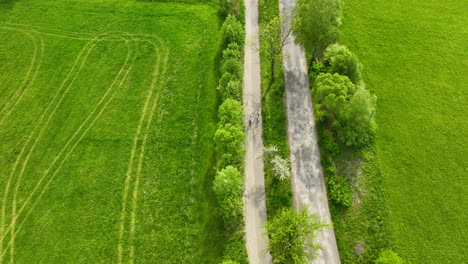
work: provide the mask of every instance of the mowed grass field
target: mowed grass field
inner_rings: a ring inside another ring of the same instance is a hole
[[[212,138],[216,119],[216,63],[220,40],[217,7],[211,4],[191,2],[186,3],[122,1],[74,1],[24,0],[9,2],[2,0],[0,6],[0,263],[220,263],[224,248],[223,226],[214,209],[214,198],[211,190],[213,150]]]
[[[346,0],[344,9],[343,34],[341,41],[355,51],[364,65],[363,77],[369,89],[378,95],[377,119],[379,127],[376,140],[377,161],[382,173],[384,189],[389,211],[389,224],[397,252],[409,263],[466,263],[468,256],[467,221],[468,169],[468,109],[467,105],[468,57],[468,2],[455,0],[441,1],[420,1]]]

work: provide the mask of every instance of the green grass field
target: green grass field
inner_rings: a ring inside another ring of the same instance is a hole
[[[0,6],[0,193],[1,200],[0,231],[0,263],[39,263],[219,263],[222,256],[224,245],[223,225],[216,213],[213,194],[211,190],[213,158],[212,137],[216,120],[216,64],[220,41],[217,7],[211,4],[186,1],[182,4],[165,2],[111,1],[42,1],[22,0],[13,2],[2,0]]]
[[[468,242],[466,235],[468,206],[466,202],[468,181],[467,165],[468,113],[467,103],[468,63],[467,56],[468,16],[468,2],[455,0],[443,1],[395,1],[345,0],[342,43],[348,45],[359,57],[365,68],[363,76],[368,88],[378,95],[377,121],[379,126],[376,141],[377,163],[383,176],[383,187],[389,211],[389,224],[397,252],[409,263],[465,263],[468,258],[467,250]]]

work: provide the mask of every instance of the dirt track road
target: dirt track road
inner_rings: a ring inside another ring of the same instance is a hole
[[[267,250],[268,243],[267,238],[263,235],[264,229],[263,225],[267,218],[266,213],[265,192],[264,179],[262,126],[261,105],[260,66],[260,61],[258,49],[257,49],[259,41],[258,36],[258,0],[245,0],[246,36],[246,41],[244,59],[243,101],[244,109],[244,121],[246,129],[246,134],[245,177],[245,189],[244,193],[245,207],[244,209],[245,219],[246,243],[249,263],[254,264],[267,264],[271,263],[271,257]]]
[[[283,67],[285,78],[285,84],[288,141],[290,149],[290,158],[292,170],[292,185],[294,196],[294,204],[296,209],[306,206],[309,212],[314,214],[330,224],[331,220],[319,152],[310,92],[305,53],[303,49],[294,43],[294,36],[291,35],[287,43],[283,49]],[[333,229],[329,228],[319,233],[316,241],[322,248],[320,255],[313,263],[333,264],[340,263],[339,254]],[[280,13],[285,16],[287,20],[291,18],[291,11],[295,4],[295,0],[279,0]]]

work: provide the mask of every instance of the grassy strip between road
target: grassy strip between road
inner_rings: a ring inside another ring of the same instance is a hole
[[[284,77],[280,58],[275,66],[274,81],[271,82],[270,60],[268,56],[265,52],[260,52],[261,66],[262,109],[264,146],[268,150],[274,146],[278,150],[273,153],[266,152],[264,160],[265,176],[266,202],[268,219],[273,219],[282,209],[292,207],[292,194],[290,178],[281,180],[276,177],[271,161],[273,154],[289,160],[289,150],[287,142],[286,117],[284,99]],[[265,27],[269,21],[279,16],[278,0],[261,0],[259,3],[259,28]],[[265,50],[268,43],[260,39],[261,50]]]

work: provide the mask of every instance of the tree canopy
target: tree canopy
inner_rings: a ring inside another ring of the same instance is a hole
[[[293,32],[296,37],[296,42],[311,52],[313,58],[320,58],[327,46],[335,42],[338,38],[340,32],[341,18],[341,12],[342,4],[341,0],[316,0],[312,1],[308,0],[298,0],[294,10],[295,14],[295,18],[293,22]]]

